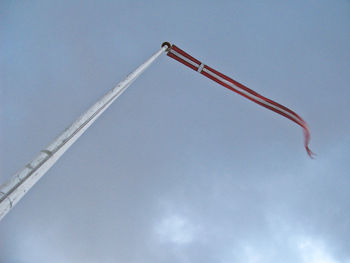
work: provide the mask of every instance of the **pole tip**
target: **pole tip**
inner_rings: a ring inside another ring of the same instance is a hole
[[[161,46],[162,47],[166,46],[169,47],[165,50],[168,51],[169,51],[171,47],[171,44],[168,42],[163,42]]]

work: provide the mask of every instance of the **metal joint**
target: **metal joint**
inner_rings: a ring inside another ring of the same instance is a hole
[[[168,48],[166,50],[167,52],[170,51],[172,45],[168,42],[163,42],[161,46],[161,47],[168,46]]]

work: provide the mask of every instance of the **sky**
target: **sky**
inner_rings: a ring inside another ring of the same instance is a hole
[[[264,95],[294,110],[306,120],[311,130],[311,148],[317,155],[314,160],[308,157],[303,146],[302,129],[290,121],[243,98],[163,55],[98,119],[0,223],[0,263],[75,262],[153,262],[318,263],[350,263],[350,183],[349,179],[350,113],[350,1],[341,0],[245,1],[16,1],[1,0],[0,8],[0,183],[4,182],[19,170],[92,104],[160,48],[161,42],[170,41],[205,63]]]

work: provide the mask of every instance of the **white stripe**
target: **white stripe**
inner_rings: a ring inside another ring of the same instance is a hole
[[[183,60],[194,66],[198,68],[199,66],[199,64],[198,64],[184,56],[177,52],[171,49],[170,52],[171,53],[172,53]]]
[[[292,114],[285,110],[260,98],[256,96],[237,86],[223,78],[207,69],[208,68],[204,68],[203,71],[207,73],[213,77],[237,90],[245,95],[246,95],[251,98],[271,107],[280,111],[284,113],[292,118],[297,121],[297,122],[302,124],[302,121]]]
[[[204,68],[204,64],[202,63],[201,63],[197,71],[198,72],[200,73],[203,69]]]

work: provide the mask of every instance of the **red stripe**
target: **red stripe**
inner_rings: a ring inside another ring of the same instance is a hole
[[[295,113],[295,112],[280,104],[263,96],[256,92],[252,90],[240,83],[217,71],[210,67],[205,65],[205,68],[216,74],[235,85],[251,94],[256,96],[263,100],[276,106],[288,112],[293,115],[301,121],[302,121],[302,118]]]
[[[201,73],[211,79],[231,90],[262,106],[271,110],[291,120],[299,125],[303,128],[304,132],[305,141],[304,145],[309,156],[312,157],[313,153],[308,146],[310,139],[310,132],[308,127],[305,121],[297,114],[293,111],[282,105],[267,98],[248,88],[242,84],[215,70],[205,65],[204,67],[216,74],[235,85],[248,92],[249,93],[254,95],[267,102],[288,112],[297,118],[298,120],[293,119],[293,118],[281,111],[263,103],[252,98],[244,94],[230,86],[210,75],[202,71]]]
[[[176,46],[174,45],[172,45],[171,49],[177,52],[190,60],[191,60],[199,65],[201,64],[201,62],[190,55]]]
[[[301,126],[303,126],[302,124],[285,113],[281,111],[263,103],[245,94],[221,81],[207,73],[202,71],[202,74],[216,82],[230,90],[231,90],[252,101],[253,101],[258,104],[275,112],[282,115],[296,123]]]
[[[308,146],[310,139],[310,134],[309,129],[306,124],[304,120],[302,119],[297,115],[299,119],[299,121],[296,120],[290,116],[283,112],[270,106],[263,103],[237,90],[223,82],[203,71],[201,73],[205,76],[209,78],[223,86],[230,90],[231,90],[252,101],[281,115],[287,118],[301,126],[303,128],[305,141],[304,146],[309,156],[312,158],[314,154],[309,148]]]
[[[197,71],[197,68],[191,64],[185,61],[174,54],[170,52],[168,52],[167,55],[172,58],[187,66],[196,71]]]

